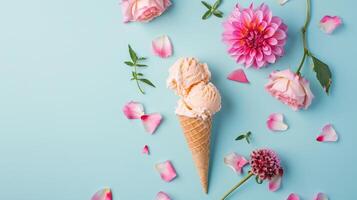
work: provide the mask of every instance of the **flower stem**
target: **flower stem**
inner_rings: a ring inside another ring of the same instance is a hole
[[[249,172],[247,176],[245,177],[237,184],[230,190],[225,194],[221,200],[224,200],[233,192],[239,187],[243,184],[250,178],[254,175],[253,174],[252,172]]]
[[[136,74],[135,79],[137,86],[142,94],[146,94],[145,93],[141,87],[138,80],[137,75],[137,67],[135,62],[134,67],[134,73]]]
[[[308,56],[310,54],[308,49],[307,42],[307,31],[309,24],[311,20],[311,0],[306,0],[307,5],[306,10],[306,17],[304,25],[301,30],[303,43],[303,50],[304,50],[302,59],[301,60],[300,64],[296,72],[299,75],[302,68],[304,64],[307,55]]]

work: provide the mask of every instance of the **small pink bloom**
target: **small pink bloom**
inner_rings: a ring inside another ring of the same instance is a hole
[[[242,172],[242,168],[249,163],[245,157],[240,155],[236,153],[231,153],[224,157],[224,163],[229,167],[235,172],[239,174],[243,173]]]
[[[238,69],[234,71],[229,74],[227,78],[230,80],[239,82],[244,83],[249,83],[249,81],[246,76],[246,74],[245,74],[243,69]]]
[[[145,145],[142,150],[142,153],[147,155],[151,154],[150,153],[148,145]]]
[[[166,162],[156,164],[155,166],[156,170],[160,173],[161,179],[167,182],[169,182],[173,180],[177,175],[175,170],[173,166],[170,161],[164,161]]]
[[[287,200],[300,200],[300,198],[297,194],[293,193],[292,193],[288,196]]]
[[[155,200],[171,200],[171,198],[164,192],[160,191],[157,195]]]
[[[128,119],[140,119],[140,117],[144,114],[144,110],[143,105],[137,102],[131,101],[124,106],[123,111],[125,115]]]
[[[265,85],[265,89],[274,97],[294,110],[303,109],[301,108],[307,109],[310,105],[314,96],[311,91],[309,86],[309,82],[301,76],[293,72],[288,69],[281,71],[275,71],[270,74],[269,78],[270,78],[269,82]]]
[[[171,56],[172,54],[172,45],[170,39],[165,35],[164,35],[157,38],[152,41],[152,47],[154,54],[162,58],[166,58]]]
[[[328,198],[326,194],[322,193],[318,193],[314,198],[314,200],[328,200]]]
[[[328,124],[324,126],[322,132],[316,139],[318,142],[336,142],[338,140],[338,136],[335,130],[331,124]]]
[[[103,189],[98,191],[92,196],[91,200],[112,200],[112,196],[111,189],[109,188],[105,188]]]
[[[282,180],[283,174],[283,169],[280,169],[280,172],[274,177],[270,180],[269,181],[268,187],[270,191],[274,192],[278,190],[280,188]]]
[[[141,22],[146,22],[150,21],[156,17],[160,16],[171,4],[171,0],[121,0],[121,4],[123,17],[123,21],[126,22],[134,21]]]
[[[243,64],[247,67],[254,66],[254,68],[258,69],[270,63],[275,63],[284,53],[284,48],[287,38],[287,27],[283,22],[281,18],[272,15],[272,12],[266,4],[262,4],[258,7],[254,8],[252,3],[249,8],[242,8],[238,3],[224,24],[223,41],[228,45],[228,53],[235,58],[237,63]]]
[[[320,21],[320,27],[325,33],[330,34],[338,27],[342,24],[342,19],[340,17],[336,16],[332,16],[326,15]]]
[[[145,114],[141,116],[141,119],[145,128],[145,130],[151,134],[153,134],[160,124],[162,119],[162,118],[161,114],[157,113],[153,113],[155,114]]]
[[[285,123],[284,122],[284,115],[280,113],[272,113],[268,118],[267,123],[267,127],[272,131],[284,131],[288,129],[288,125]]]

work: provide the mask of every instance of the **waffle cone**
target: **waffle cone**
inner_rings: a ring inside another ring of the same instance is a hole
[[[204,120],[200,118],[193,118],[182,116],[178,116],[179,120],[185,136],[187,142],[192,154],[193,159],[195,163],[200,179],[201,184],[204,191],[206,194],[208,191],[208,174],[209,170],[210,150],[210,145],[211,125],[212,121],[211,118]]]

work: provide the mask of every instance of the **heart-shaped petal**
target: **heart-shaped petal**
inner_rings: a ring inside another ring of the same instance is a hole
[[[249,83],[249,80],[247,78],[245,73],[243,69],[238,69],[234,71],[229,74],[227,78],[230,80],[243,83]]]
[[[157,195],[155,200],[171,200],[171,198],[164,192],[160,191]]]
[[[145,145],[142,150],[142,153],[147,155],[151,154],[150,153],[148,145]]]
[[[318,142],[336,142],[338,140],[338,136],[335,130],[331,124],[328,124],[324,126],[322,132],[316,139]]]
[[[112,200],[112,196],[111,189],[109,188],[105,188],[103,189],[98,191],[92,196],[91,200]]]
[[[157,113],[153,113],[155,114],[146,114],[141,116],[141,119],[145,128],[145,130],[151,134],[153,134],[160,124],[162,119],[162,118],[161,114]]]
[[[318,193],[314,198],[314,200],[328,200],[328,198],[326,194],[322,193]]]
[[[272,113],[268,118],[267,122],[267,127],[272,131],[284,131],[288,129],[288,125],[285,123],[284,122],[284,118],[283,114],[279,113]]]
[[[278,0],[278,2],[281,6],[282,5],[286,4],[289,0]]]
[[[123,107],[123,111],[125,115],[128,119],[140,119],[140,117],[144,114],[144,110],[143,105],[137,102],[132,101],[128,103]]]
[[[281,169],[279,174],[272,178],[269,182],[268,187],[271,192],[275,192],[276,191],[280,188],[282,180],[283,174],[283,170]]]
[[[320,21],[320,27],[325,33],[330,34],[338,27],[342,24],[342,19],[340,17],[336,16],[332,16],[326,15]]]
[[[248,160],[243,156],[240,155],[236,153],[231,153],[224,157],[224,163],[229,167],[235,172],[239,174],[243,173],[242,172],[242,168],[247,164],[248,164]]]
[[[166,58],[172,55],[173,50],[172,49],[172,45],[170,39],[165,35],[164,35],[157,38],[152,41],[152,46],[154,54],[162,58]]]
[[[297,194],[293,193],[292,193],[288,196],[287,200],[300,200],[300,198]]]
[[[155,165],[156,170],[160,173],[161,179],[167,182],[169,182],[173,180],[177,175],[175,170],[173,166],[170,161],[164,161],[166,162],[159,163]]]

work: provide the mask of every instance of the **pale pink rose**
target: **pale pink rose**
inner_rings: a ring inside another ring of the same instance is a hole
[[[146,22],[150,21],[156,17],[160,16],[171,4],[171,0],[121,0],[121,4],[123,15],[123,20],[125,23],[131,21]]]
[[[270,78],[269,82],[265,85],[265,89],[273,96],[283,103],[289,106],[294,110],[303,109],[301,108],[307,109],[310,105],[314,96],[311,91],[309,86],[309,82],[301,76],[295,73],[288,69],[287,70],[279,71],[272,72],[269,77]]]

